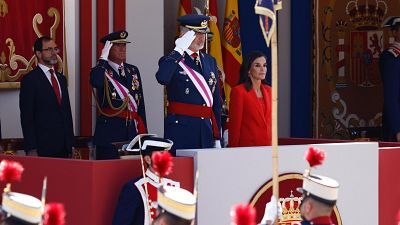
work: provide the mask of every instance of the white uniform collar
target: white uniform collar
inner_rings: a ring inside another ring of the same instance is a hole
[[[50,68],[40,63],[38,63],[38,65],[46,75],[49,71],[50,74],[49,70],[52,69],[53,69],[55,72],[54,67],[52,67]]]
[[[393,42],[390,46],[388,50],[394,57],[398,57],[400,54],[400,43],[395,41],[396,42]]]
[[[159,180],[159,176],[158,176],[149,169],[147,169],[145,175],[146,173],[146,176],[150,178],[152,180],[158,183],[159,183],[160,179]]]
[[[118,73],[118,70],[120,66],[124,66],[124,63],[121,63],[120,65],[116,63],[109,60],[108,61],[109,64],[115,71],[116,72]]]

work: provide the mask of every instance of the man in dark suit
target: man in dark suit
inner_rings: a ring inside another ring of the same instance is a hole
[[[126,44],[131,42],[126,40],[129,33],[123,30],[111,33],[105,36],[100,40],[104,45],[98,64],[92,70],[90,76],[90,83],[97,90],[96,103],[99,114],[96,121],[96,125],[94,137],[94,143],[96,146],[96,159],[100,160],[105,159],[119,159],[118,149],[111,143],[118,142],[130,141],[138,134],[147,133],[145,109],[142,84],[139,70],[136,66],[126,63]]]
[[[24,139],[25,150],[27,155],[36,156],[68,158],[71,154],[74,138],[72,117],[66,77],[62,74],[54,70],[54,66],[57,62],[57,54],[59,50],[54,40],[49,37],[44,36],[35,40],[34,47],[34,51],[38,61],[38,65],[21,80],[20,99],[20,113],[21,123]]]
[[[400,141],[400,17],[395,16],[387,18],[384,22],[383,27],[391,28],[391,32],[394,38],[394,42],[380,55],[379,62],[381,76],[383,83],[384,92],[383,117],[383,137],[385,141]]]
[[[221,113],[221,100],[216,60],[211,56],[199,51],[204,47],[205,37],[208,30],[207,23],[211,17],[194,14],[188,14],[179,18],[181,35],[175,42],[176,46],[173,51],[159,60],[159,68],[156,74],[156,77],[159,83],[166,86],[168,102],[168,114],[165,119],[164,128],[164,136],[174,142],[174,149],[191,149],[220,147]]]

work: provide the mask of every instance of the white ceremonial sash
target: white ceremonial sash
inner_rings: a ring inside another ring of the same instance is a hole
[[[207,107],[212,107],[213,105],[213,98],[212,93],[203,76],[196,71],[191,68],[184,63],[183,57],[179,64],[181,67],[186,73],[194,84],[196,88],[206,103]]]
[[[118,81],[111,77],[106,70],[105,75],[111,83],[117,92],[119,96],[122,100],[125,100],[126,97],[128,97],[130,101],[129,100],[128,110],[134,112],[132,111],[137,112],[137,106],[136,102],[132,96],[131,94],[130,96],[129,90],[118,82]]]

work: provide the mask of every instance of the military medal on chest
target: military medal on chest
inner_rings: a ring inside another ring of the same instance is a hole
[[[208,81],[209,86],[212,87],[212,93],[214,93],[216,86],[217,81],[216,78],[215,74],[212,72],[210,72],[210,77]]]
[[[132,85],[131,89],[134,90],[139,90],[140,86],[139,80],[137,74],[133,74],[135,75],[132,75]]]
[[[112,99],[116,99],[117,94],[116,93],[114,90],[111,94],[112,95]]]

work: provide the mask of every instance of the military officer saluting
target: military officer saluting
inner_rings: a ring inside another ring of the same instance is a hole
[[[99,114],[96,121],[96,127],[94,137],[94,143],[96,146],[96,159],[115,159],[119,158],[117,148],[110,143],[117,142],[130,141],[138,134],[147,132],[146,124],[145,109],[143,94],[142,84],[139,70],[136,66],[126,63],[126,44],[131,42],[126,40],[129,33],[123,30],[111,33],[105,36],[100,40],[104,45],[98,64],[92,70],[90,76],[90,83],[97,90],[96,99],[96,103]]]
[[[205,41],[205,36],[208,30],[207,24],[211,17],[200,15],[190,14],[177,18],[180,23],[180,36],[175,42],[176,46],[173,51],[159,60],[159,68],[156,74],[156,77],[159,83],[166,86],[168,102],[168,114],[165,119],[164,130],[164,136],[174,142],[174,149],[190,149],[220,147],[221,113],[221,101],[216,60],[211,56],[199,51],[204,47]]]

